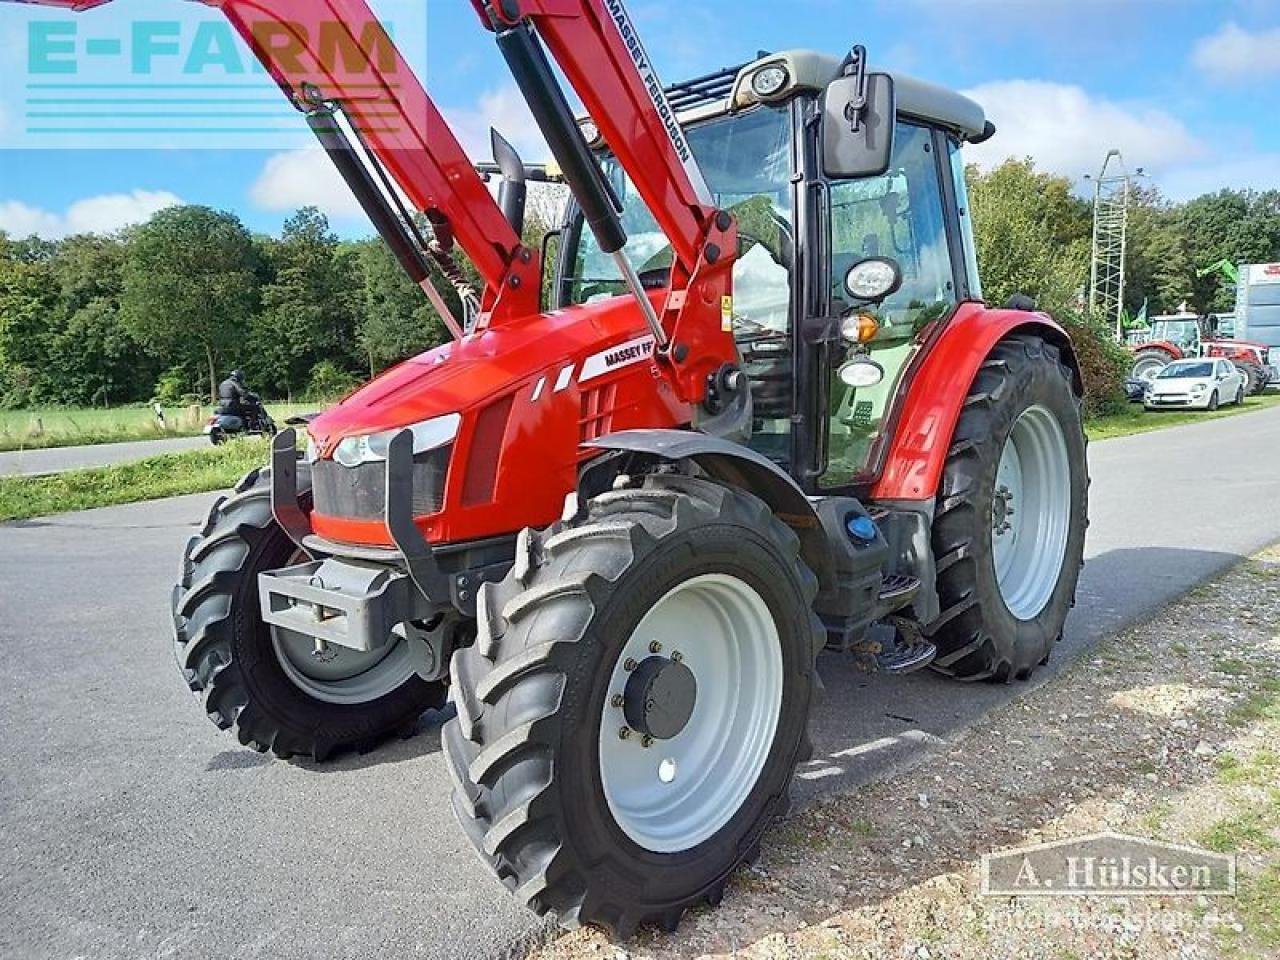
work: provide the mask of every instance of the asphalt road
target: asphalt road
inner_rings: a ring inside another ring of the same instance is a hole
[[[272,761],[241,748],[206,722],[174,672],[166,604],[180,548],[210,499],[203,495],[0,526],[0,887],[5,893],[5,922],[0,924],[0,956],[18,958],[328,958],[332,957],[485,958],[514,954],[545,929],[482,870],[454,824],[447,805],[448,778],[439,750],[439,716],[424,717],[418,737],[325,766]],[[1197,582],[1280,536],[1280,408],[1092,446],[1093,501],[1087,565],[1067,636],[1041,682],[1107,632],[1152,612]],[[956,685],[928,673],[894,680],[863,677],[835,657],[820,664],[828,693],[816,715],[818,757],[802,771],[795,790],[801,799],[864,782],[929,747],[1030,686]]]
[[[209,444],[208,437],[198,436],[44,449],[33,449],[0,453],[0,476],[35,475],[56,473],[74,469],[103,466],[139,460],[151,456],[200,448]]]

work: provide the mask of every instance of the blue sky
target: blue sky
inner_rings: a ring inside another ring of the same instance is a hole
[[[1144,166],[1158,186],[1177,200],[1222,187],[1280,187],[1280,126],[1275,96],[1280,89],[1280,0],[866,0],[857,4],[825,0],[746,4],[738,0],[685,0],[678,4],[633,0],[629,8],[665,81],[747,60],[760,48],[808,47],[840,54],[853,42],[866,44],[873,62],[973,93],[997,123],[1000,135],[972,155],[986,165],[1010,155],[1033,155],[1042,167],[1077,178],[1096,167],[1109,147],[1121,146],[1131,167]],[[275,231],[294,206],[313,202],[325,208],[342,234],[361,235],[369,229],[324,161],[299,140],[269,149],[0,149],[0,230],[56,236],[75,230],[112,230],[178,200],[232,209],[254,230]],[[466,0],[426,0],[425,38],[409,29],[406,51],[465,144],[478,150],[492,121],[534,160],[540,143],[492,42]],[[0,1],[0,144],[13,144],[25,122],[29,8]],[[142,13],[209,16],[175,0],[121,0],[79,18],[81,35],[121,32]],[[263,109],[288,126],[296,114],[282,102]],[[397,0],[374,0],[380,12]]]

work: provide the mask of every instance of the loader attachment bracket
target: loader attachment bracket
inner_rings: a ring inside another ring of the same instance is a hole
[[[304,543],[304,539],[312,533],[310,523],[298,500],[297,491],[297,435],[293,427],[279,432],[272,440],[271,471],[271,509],[276,521],[298,548],[313,557],[313,553]]]
[[[410,577],[422,596],[428,600],[452,595],[449,579],[441,572],[431,546],[415,523],[413,516],[413,432],[405,428],[395,435],[389,444],[386,461],[385,506],[385,523],[390,538],[400,551]]]

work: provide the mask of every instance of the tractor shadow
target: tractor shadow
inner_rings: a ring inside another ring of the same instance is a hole
[[[901,677],[864,673],[840,653],[822,653],[817,668],[825,688],[810,719],[815,758],[799,768],[792,795],[801,804],[833,791],[853,789],[919,760],[988,714],[1042,687],[1110,634],[1143,621],[1190,594],[1194,595],[1200,583],[1243,560],[1242,556],[1223,552],[1150,547],[1118,549],[1090,558],[1083,569],[1077,592],[1077,603],[1067,621],[1063,640],[1055,647],[1050,662],[1036,671],[1029,681],[1004,684],[986,682],[962,683],[927,669]]]

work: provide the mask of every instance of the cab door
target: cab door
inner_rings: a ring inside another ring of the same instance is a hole
[[[891,428],[894,411],[903,379],[928,336],[969,292],[958,193],[963,190],[963,169],[957,186],[951,146],[943,132],[901,118],[897,124],[890,170],[880,177],[830,182],[827,188],[827,316],[836,317],[867,316],[861,326],[868,333],[863,343],[848,337],[828,342],[825,361],[826,403],[820,414],[825,420],[825,466],[818,479],[819,488],[829,491],[869,483],[877,473],[882,444]],[[871,256],[895,260],[902,274],[902,286],[875,309],[855,308],[843,282],[850,267]],[[840,366],[859,355],[876,363],[884,372],[881,381],[871,386],[850,387],[839,377]],[[860,325],[845,323],[846,331]]]

